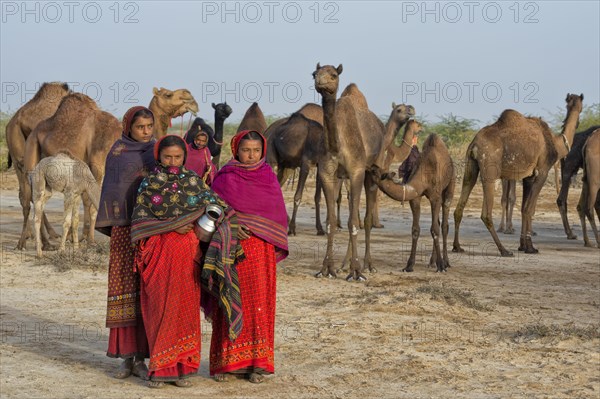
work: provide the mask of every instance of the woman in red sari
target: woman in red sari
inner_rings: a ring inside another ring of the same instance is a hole
[[[95,227],[99,232],[110,236],[110,247],[108,281],[108,296],[106,326],[110,329],[107,356],[125,359],[114,376],[119,379],[126,378],[133,374],[145,380],[148,371],[143,359],[149,356],[148,344],[140,309],[139,286],[139,276],[134,271],[135,248],[131,243],[130,229],[131,219],[138,187],[145,173],[155,166],[153,152],[154,140],[152,135],[154,119],[152,112],[145,107],[137,106],[128,110],[123,119],[123,133],[121,138],[115,142],[107,157],[98,215]]]
[[[198,239],[194,231],[194,223],[204,212],[205,206],[210,203],[219,204],[230,215],[234,212],[207,187],[196,173],[183,167],[186,159],[186,144],[179,136],[169,135],[158,141],[155,146],[157,165],[141,183],[132,219],[131,237],[133,242],[139,242],[136,263],[141,279],[141,307],[150,349],[149,380],[148,387],[161,389],[167,381],[179,387],[191,387],[191,382],[186,378],[198,371],[200,360],[201,339],[200,318],[200,269],[197,264],[202,255]],[[211,244],[205,258],[214,259],[210,252],[220,250]]]
[[[250,382],[259,383],[264,381],[264,375],[274,373],[274,335],[276,292],[276,263],[284,259],[288,253],[287,236],[287,215],[282,193],[275,174],[269,165],[265,162],[266,148],[266,139],[258,132],[245,130],[233,137],[231,145],[233,158],[217,172],[211,188],[225,201],[235,209],[241,228],[239,234],[246,259],[237,264],[242,303],[243,327],[238,337],[233,342],[228,334],[227,323],[220,308],[212,315],[213,327],[210,355],[210,373],[218,381],[226,381],[232,374],[248,378]]]

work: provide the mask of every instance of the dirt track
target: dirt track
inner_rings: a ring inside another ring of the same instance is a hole
[[[314,235],[314,211],[310,203],[312,187],[305,195],[299,214],[297,237],[290,237],[290,257],[279,266],[276,339],[276,374],[260,386],[241,381],[220,384],[208,379],[207,358],[210,324],[203,322],[203,362],[199,375],[193,378],[195,387],[186,391],[170,386],[158,392],[149,390],[139,379],[115,380],[110,375],[119,362],[105,356],[109,331],[104,326],[107,275],[104,255],[94,267],[72,267],[62,273],[45,258],[36,261],[31,240],[25,252],[13,251],[22,222],[14,174],[2,175],[1,211],[2,241],[0,294],[2,334],[0,390],[2,397],[122,397],[224,397],[365,398],[432,397],[504,398],[509,397],[600,397],[600,249],[584,248],[581,240],[566,240],[555,204],[555,189],[546,186],[536,212],[534,242],[541,253],[535,256],[517,252],[518,236],[499,235],[515,256],[502,259],[480,219],[481,189],[476,187],[461,229],[466,254],[450,254],[451,270],[441,275],[426,267],[431,248],[428,205],[423,201],[420,246],[414,273],[401,273],[410,251],[410,208],[384,198],[379,208],[385,228],[373,231],[373,260],[379,271],[365,283],[348,283],[343,280],[315,279],[312,275],[320,268],[326,239]],[[582,234],[574,208],[579,191],[572,188],[570,198],[570,218],[578,235]],[[57,226],[62,214],[62,201],[54,197],[50,202],[50,218]],[[341,263],[347,237],[346,229],[336,236],[336,260]],[[294,192],[285,189],[286,198],[290,200]]]

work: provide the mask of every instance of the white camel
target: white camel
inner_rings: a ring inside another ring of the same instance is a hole
[[[37,256],[42,257],[41,227],[42,217],[46,203],[51,197],[53,191],[62,192],[64,196],[63,231],[59,251],[64,251],[69,228],[71,228],[73,247],[77,249],[79,245],[78,238],[79,208],[82,193],[87,193],[93,205],[90,216],[92,227],[95,223],[100,196],[100,186],[96,181],[87,164],[65,152],[59,152],[56,156],[43,158],[29,175],[30,182],[32,186],[32,197],[34,204],[34,220]]]

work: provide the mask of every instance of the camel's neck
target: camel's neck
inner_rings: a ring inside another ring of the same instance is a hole
[[[414,135],[414,131],[410,129],[405,129],[404,133],[402,137],[402,143],[398,146],[394,145],[392,141],[388,147],[388,153],[384,165],[384,169],[388,170],[387,169],[392,162],[404,162],[408,157],[411,151],[412,147],[412,143]]]
[[[222,141],[224,128],[224,118],[218,118],[215,114],[215,139],[220,142]]]
[[[322,104],[324,115],[324,131],[326,139],[326,149],[329,154],[337,155],[339,149],[338,146],[338,134],[335,111],[336,113],[336,94],[322,94]]]
[[[573,142],[575,132],[579,122],[579,118],[580,112],[576,111],[570,110],[565,120],[561,134],[557,136],[554,136],[554,144],[558,155],[558,159],[563,159],[568,153]]]
[[[378,182],[377,184],[382,191],[391,198],[398,201],[409,201],[416,198],[420,197],[423,193],[418,191],[415,187],[409,184],[405,185],[399,184],[387,179]]]
[[[171,118],[162,108],[160,108],[154,98],[150,102],[149,108],[153,114],[155,119],[154,124],[154,137],[157,139],[164,137],[167,133]]]
[[[383,165],[384,169],[387,170],[392,162],[396,158],[395,154],[400,148],[396,147],[393,142],[397,136],[399,131],[404,124],[405,126],[406,120],[398,121],[390,118],[386,124],[383,144],[381,148],[380,152],[377,158],[376,164],[379,166]],[[405,156],[408,157],[408,154]]]

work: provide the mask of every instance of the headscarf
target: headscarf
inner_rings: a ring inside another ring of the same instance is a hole
[[[140,184],[136,205],[133,212],[131,233],[132,241],[136,242],[154,235],[166,233],[193,222],[201,216],[208,204],[218,204],[223,210],[222,216],[216,221],[218,227],[212,238],[210,245],[205,255],[201,276],[202,283],[213,297],[218,299],[218,304],[228,317],[230,339],[235,340],[241,331],[243,322],[238,276],[235,263],[244,259],[242,247],[237,240],[238,223],[235,211],[207,186],[196,173],[182,166],[167,166],[157,162],[156,166]],[[178,137],[185,148],[185,141],[178,136],[170,135],[164,137],[155,144],[155,153],[158,159],[158,149],[162,140],[168,137]]]
[[[123,118],[123,130],[121,138],[114,143],[106,158],[105,171],[95,229],[110,237],[112,226],[126,226],[130,225],[137,189],[143,177],[155,164],[152,150],[154,143],[154,139],[146,143],[135,141],[130,135],[135,113],[144,109],[152,114],[150,110],[142,106],[138,106],[128,109]]]
[[[274,245],[276,253],[276,261],[282,261],[288,254],[287,228],[288,230],[287,214],[281,190],[275,174],[270,166],[265,162],[266,152],[266,140],[263,135],[259,133],[263,143],[263,153],[260,161],[251,165],[246,165],[233,158],[217,172],[211,188],[236,210],[240,224],[247,225],[256,236]],[[241,139],[252,131],[246,130],[240,132],[233,137],[231,143],[232,155],[236,156]]]

